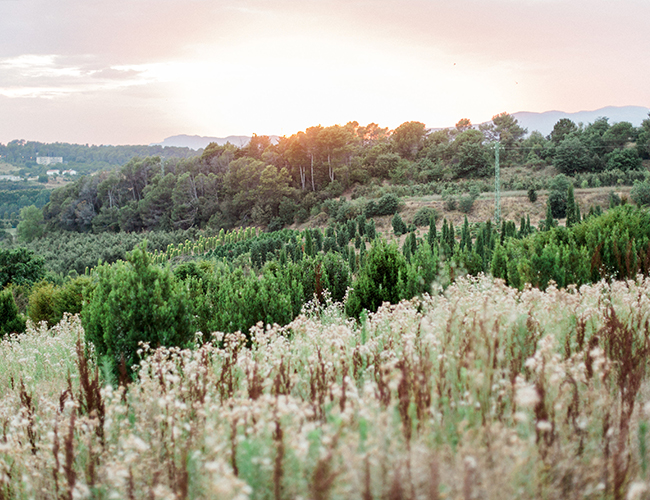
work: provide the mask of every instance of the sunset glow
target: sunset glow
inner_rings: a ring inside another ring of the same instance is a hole
[[[16,139],[94,143],[149,143],[180,133],[217,136],[236,134],[290,134],[315,124],[329,125],[355,120],[361,123],[375,122],[393,128],[408,120],[419,120],[431,127],[451,126],[463,116],[479,123],[500,112],[594,109],[609,105],[650,104],[650,42],[647,35],[650,4],[627,0],[611,5],[607,2],[513,0],[448,2],[418,0],[377,2],[325,0],[320,2],[204,1],[87,2],[66,0],[60,2],[4,0],[0,4],[0,143]]]

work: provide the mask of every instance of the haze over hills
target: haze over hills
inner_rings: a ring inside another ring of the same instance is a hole
[[[150,144],[150,146],[154,146],[159,145],[165,147],[169,146],[182,147],[187,147],[196,150],[203,149],[212,142],[214,142],[221,146],[229,143],[239,147],[243,147],[247,145],[251,138],[250,136],[229,136],[224,138],[192,135],[177,135],[166,138],[162,142]],[[279,136],[272,135],[270,138],[273,143],[277,142]]]
[[[608,117],[610,124],[627,121],[636,127],[640,126],[642,121],[649,117],[650,108],[639,106],[625,106],[621,107],[610,106],[591,111],[582,111],[570,113],[561,111],[533,112],[527,111],[512,113],[521,126],[527,129],[529,133],[533,131],[539,131],[546,137],[552,130],[556,122],[563,118],[568,118],[577,124],[582,123],[586,125],[601,117]],[[229,142],[237,147],[244,147],[250,140],[250,136],[229,136],[224,138],[194,135],[177,135],[168,137],[161,142],[150,144],[150,146],[159,145],[163,146],[186,147],[196,150],[202,149],[212,142],[223,145]],[[272,142],[277,142],[280,136],[271,136]]]
[[[650,108],[639,106],[626,106],[620,107],[610,106],[591,111],[582,111],[571,113],[561,111],[533,112],[520,112],[512,113],[522,127],[527,128],[529,133],[535,130],[541,132],[545,136],[550,134],[556,122],[563,118],[567,118],[571,120],[576,124],[581,123],[585,124],[592,123],[597,119],[601,117],[608,117],[610,124],[625,121],[629,122],[636,127],[640,126],[642,121],[649,118]]]

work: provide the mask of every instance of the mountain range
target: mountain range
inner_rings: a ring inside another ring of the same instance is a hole
[[[650,108],[639,106],[626,106],[618,107],[610,106],[591,111],[582,111],[570,113],[561,111],[533,112],[517,112],[512,114],[518,121],[521,126],[527,129],[529,133],[533,131],[539,131],[546,137],[552,130],[556,122],[563,118],[567,118],[576,123],[589,124],[601,117],[607,117],[610,124],[627,121],[636,127],[640,126],[641,122],[649,117]],[[223,145],[228,142],[239,147],[245,146],[250,140],[250,136],[229,136],[224,138],[193,135],[177,135],[168,137],[159,143],[150,144],[151,146],[158,145],[165,146],[186,147],[196,150],[202,149],[212,142]],[[278,140],[278,136],[270,136],[274,143]]]
[[[600,117],[607,117],[610,124],[625,121],[629,122],[636,127],[640,126],[642,121],[649,118],[650,108],[638,106],[628,106],[618,107],[610,106],[591,111],[582,111],[570,113],[559,111],[549,111],[540,113],[534,112],[520,112],[512,113],[522,127],[527,128],[529,133],[533,131],[538,131],[546,136],[551,132],[556,122],[563,118],[568,118],[577,124],[582,123],[586,125],[593,122]]]

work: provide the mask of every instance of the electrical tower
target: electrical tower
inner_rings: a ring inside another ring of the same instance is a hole
[[[495,216],[494,214],[496,228],[498,228],[500,223],[501,210],[500,207],[500,177],[499,154],[499,144],[498,140],[495,144]]]

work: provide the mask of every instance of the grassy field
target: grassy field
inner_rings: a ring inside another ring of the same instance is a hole
[[[137,380],[125,386],[97,367],[83,346],[84,332],[77,318],[69,318],[53,329],[35,328],[0,343],[0,498],[18,498],[421,499],[644,498],[648,477],[647,441],[650,393],[646,368],[649,351],[650,281],[603,283],[579,288],[515,291],[487,278],[469,281],[461,279],[442,294],[384,307],[358,324],[345,318],[338,305],[310,306],[286,328],[256,326],[249,344],[243,335],[204,334],[193,349],[143,349]]]
[[[17,172],[19,169],[12,165],[4,162],[0,161],[0,174],[11,174]]]

